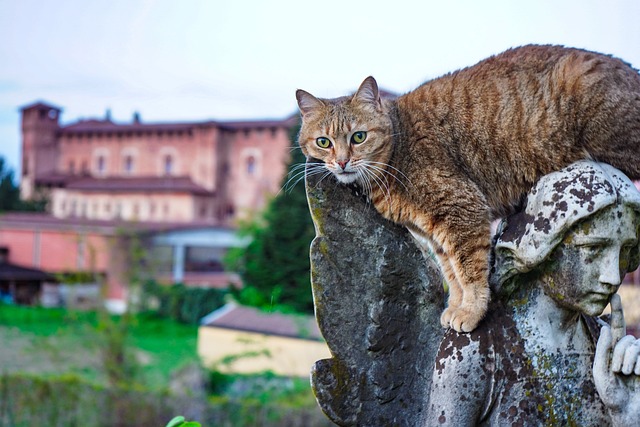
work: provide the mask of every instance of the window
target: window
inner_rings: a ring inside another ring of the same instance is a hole
[[[247,174],[252,176],[255,175],[256,171],[256,160],[254,156],[249,156],[246,161],[246,166]]]
[[[105,170],[105,157],[101,155],[97,159],[97,170],[100,175],[104,174]]]
[[[133,167],[134,161],[132,156],[131,155],[127,155],[124,159],[124,170],[126,174],[131,174],[133,171]]]
[[[69,174],[75,174],[75,164],[73,160],[70,160],[68,164],[68,170]]]
[[[185,253],[185,272],[220,272],[224,271],[222,260],[224,257],[225,253],[224,249],[215,247],[191,247],[187,246]]]
[[[164,174],[167,175],[171,175],[173,171],[173,159],[171,155],[166,155],[164,158]]]

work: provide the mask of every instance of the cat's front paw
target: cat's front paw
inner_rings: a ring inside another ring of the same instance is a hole
[[[452,317],[458,307],[456,306],[448,305],[450,306],[446,308],[441,315],[440,320],[441,326],[444,328],[449,328],[450,326]]]
[[[443,313],[441,317],[441,324],[445,327],[450,327],[456,330],[456,331],[465,333],[473,331],[478,325],[486,313],[486,308],[478,307],[470,307],[464,305],[457,307],[448,307]]]

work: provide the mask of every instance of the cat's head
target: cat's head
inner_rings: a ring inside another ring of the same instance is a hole
[[[332,99],[320,99],[303,90],[297,90],[296,96],[302,117],[302,125],[299,137],[299,144],[305,156],[321,160],[340,182],[348,184],[356,181],[370,182],[380,176],[389,160],[392,151],[393,129],[391,120],[381,99],[376,81],[373,77],[368,77],[363,82],[356,93],[351,96]]]

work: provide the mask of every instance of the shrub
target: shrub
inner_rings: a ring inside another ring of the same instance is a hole
[[[227,291],[218,289],[206,288],[188,287],[182,284],[176,284],[169,286],[163,286],[154,281],[147,281],[143,287],[143,292],[145,300],[155,300],[157,303],[155,308],[151,307],[147,303],[147,310],[155,311],[159,316],[173,319],[180,322],[190,324],[198,324],[201,318],[205,316],[214,310],[224,305]]]

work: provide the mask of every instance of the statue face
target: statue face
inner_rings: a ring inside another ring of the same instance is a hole
[[[543,274],[543,290],[561,306],[593,316],[600,315],[609,302],[611,297],[617,290],[629,268],[630,252],[637,244],[636,215],[631,208],[623,206],[613,206],[602,210],[593,217],[579,223],[567,235],[564,240],[555,250],[549,259],[550,263]]]

